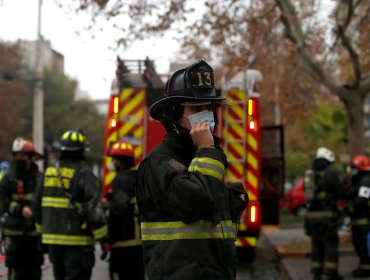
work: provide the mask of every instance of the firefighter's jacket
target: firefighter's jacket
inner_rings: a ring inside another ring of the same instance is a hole
[[[336,173],[332,164],[325,160],[321,159],[316,159],[313,164],[313,166],[315,185],[314,196],[312,200],[308,202],[308,210],[306,214],[307,219],[310,220],[321,221],[326,222],[322,219],[338,218],[339,211],[337,202],[339,198],[345,198],[346,192],[343,184]]]
[[[137,204],[136,201],[135,187],[136,183],[136,175],[137,171],[133,170],[122,170],[118,172],[112,184],[112,191],[108,196],[108,210],[109,240],[112,248],[120,248],[136,246],[141,246],[140,229]]]
[[[54,245],[74,245],[76,246],[93,245],[96,241],[106,237],[108,229],[101,202],[101,190],[99,181],[91,171],[80,161],[65,160],[60,162],[60,176],[59,175],[56,167],[52,166],[48,167],[44,173],[41,182],[38,187],[33,205],[37,230],[42,233],[42,243]],[[62,178],[63,183],[61,183],[60,177]],[[68,192],[64,188],[69,190]]]
[[[7,236],[14,236],[29,235],[34,236],[39,235],[35,229],[35,224],[33,219],[25,219],[22,215],[23,207],[27,206],[31,207],[31,201],[37,186],[37,182],[40,178],[40,174],[36,165],[32,163],[31,169],[20,174],[17,174],[13,164],[8,174],[5,174],[0,183],[0,216],[6,215],[3,227],[4,233]]]
[[[369,217],[370,205],[370,172],[366,172],[360,171],[360,175],[354,176],[357,178],[352,179],[352,185],[348,192],[348,197],[349,203],[348,208],[351,218],[351,224],[355,226],[364,226],[369,225],[369,221],[370,215]]]
[[[150,280],[163,279],[235,279],[236,265],[236,250],[234,244],[236,238],[237,228],[236,224],[239,219],[239,214],[233,215],[236,205],[231,205],[231,193],[223,181],[223,177],[227,164],[226,157],[222,150],[209,148],[197,148],[192,143],[190,136],[181,138],[173,134],[168,134],[163,143],[154,148],[150,155],[142,161],[138,171],[137,198],[141,220],[141,230],[146,272]]]

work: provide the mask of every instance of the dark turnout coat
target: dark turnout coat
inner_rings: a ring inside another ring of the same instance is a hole
[[[38,187],[33,204],[34,213],[36,221],[37,230],[42,233],[42,240],[43,244],[53,245],[82,246],[94,245],[95,241],[103,238],[107,235],[108,229],[101,204],[101,189],[99,181],[87,167],[81,161],[68,160],[60,162],[60,177],[55,166],[51,166],[47,168]],[[64,181],[62,185],[60,178]],[[72,198],[69,198],[69,193]]]
[[[236,238],[237,224],[239,218],[240,210],[247,205],[224,184],[223,178],[227,162],[225,155],[221,149],[205,148],[196,148],[189,137],[182,137],[172,134],[168,134],[164,142],[155,148],[147,158],[142,161],[138,171],[137,199],[141,217],[141,224],[145,269],[150,280],[159,279],[235,279],[236,269],[236,251],[234,243]],[[241,192],[246,193],[242,188]]]

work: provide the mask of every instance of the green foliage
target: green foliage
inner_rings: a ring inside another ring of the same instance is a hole
[[[86,133],[90,146],[90,151],[88,154],[88,160],[100,164],[103,152],[104,128],[104,117],[99,115],[92,101],[88,99],[76,99],[77,82],[69,78],[62,73],[56,72],[46,71],[44,75],[45,112],[45,116],[44,120],[45,124],[45,146],[51,149],[54,142],[59,140],[63,132],[75,128],[80,128]]]
[[[302,175],[306,169],[310,167],[313,158],[318,147],[323,146],[333,150],[338,160],[338,167],[341,171],[347,163],[345,162],[340,162],[341,157],[347,154],[348,141],[347,138],[347,127],[346,129],[347,119],[344,108],[339,104],[335,102],[325,103],[319,105],[316,111],[314,111],[302,120],[298,120],[295,127],[287,128],[286,159],[286,178],[292,180]]]

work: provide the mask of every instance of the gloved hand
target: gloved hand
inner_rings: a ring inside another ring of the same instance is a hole
[[[242,184],[237,182],[235,183],[231,183],[227,185],[227,186],[229,193],[229,197],[230,209],[232,216],[232,220],[235,222],[239,222],[239,220],[240,216],[245,209],[248,204],[249,200],[249,197]]]
[[[109,242],[105,241],[103,241],[100,243],[102,252],[100,256],[101,261],[102,260],[105,260],[107,257],[110,250],[110,246]]]

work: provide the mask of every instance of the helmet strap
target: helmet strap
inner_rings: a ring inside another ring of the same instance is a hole
[[[165,114],[163,114],[163,117],[170,121],[171,122],[173,127],[173,131],[178,135],[181,133],[189,134],[190,132],[190,130],[181,125],[176,123],[172,118]]]

